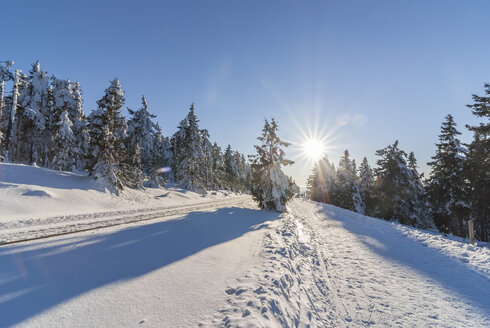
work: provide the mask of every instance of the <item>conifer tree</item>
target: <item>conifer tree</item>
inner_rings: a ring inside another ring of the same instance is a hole
[[[15,115],[18,115],[17,138],[16,140],[19,144],[15,153],[16,158],[10,159],[17,162],[42,165],[48,165],[48,152],[49,154],[48,142],[51,135],[51,126],[46,124],[47,118],[53,116],[49,107],[49,80],[45,72],[41,70],[39,60],[32,66],[28,79],[19,91],[18,104],[22,109]]]
[[[177,132],[178,134],[176,140],[179,143],[176,156],[178,168],[176,174],[177,182],[184,188],[189,190],[205,192],[205,186],[203,174],[204,169],[203,167],[205,163],[202,145],[202,138],[198,123],[199,121],[196,116],[194,104],[192,104],[184,123],[180,123],[183,130]]]
[[[138,144],[141,150],[141,158],[140,160],[143,173],[149,176],[152,174],[155,167],[154,163],[155,159],[155,144],[156,126],[152,119],[157,117],[149,112],[146,98],[142,95],[142,106],[139,110],[134,111],[128,108],[128,111],[132,117],[128,122],[128,146],[132,147]]]
[[[76,162],[78,150],[76,143],[76,139],[72,129],[73,124],[68,117],[68,113],[65,109],[60,115],[59,120],[56,124],[57,128],[54,143],[55,141],[56,151],[53,158],[51,166],[55,169],[62,170],[72,170],[76,168]]]
[[[14,79],[12,90],[10,112],[10,119],[9,117],[4,143],[6,146],[5,159],[12,162],[16,161],[22,148],[22,143],[25,139],[20,132],[22,131],[21,126],[22,128],[23,108],[19,107],[18,98],[21,90],[27,83],[27,77],[18,70],[15,70]]]
[[[212,145],[209,139],[209,133],[207,129],[201,130],[202,149],[203,157],[202,174],[206,188],[214,188],[215,184],[214,173],[212,169],[213,165],[212,161]]]
[[[224,164],[225,182],[226,188],[230,190],[235,191],[235,179],[237,175],[237,165],[235,161],[235,157],[233,156],[233,152],[230,145],[229,144],[225,150],[223,157],[224,159]]]
[[[212,159],[212,169],[214,177],[215,188],[216,188],[220,189],[225,188],[225,179],[224,158],[220,148],[216,142],[212,144],[212,151],[211,155]]]
[[[8,147],[8,143],[7,139],[9,126],[10,115],[10,111],[11,107],[9,107],[6,100],[5,91],[5,82],[13,80],[14,76],[10,70],[11,66],[13,65],[13,61],[8,60],[4,62],[0,62],[0,161],[4,160]]]
[[[334,197],[334,204],[340,207],[358,212],[364,214],[365,210],[361,197],[357,178],[355,161],[350,159],[350,155],[347,149],[345,150],[344,155],[341,159],[337,171],[337,176],[336,180],[337,184],[337,188]]]
[[[291,160],[286,159],[283,147],[288,147],[290,144],[281,140],[277,135],[278,125],[273,118],[270,123],[266,120],[262,131],[262,135],[257,138],[261,143],[261,145],[254,145],[257,154],[252,156],[252,162],[251,166],[252,172],[251,184],[252,186],[251,190],[253,198],[258,204],[261,209],[267,209],[281,212],[286,210],[286,205],[293,195],[289,190],[289,184],[288,177],[281,171],[281,166],[293,164]]]
[[[408,157],[408,162],[407,166],[411,175],[410,186],[409,184],[410,190],[408,196],[409,205],[410,209],[411,217],[410,221],[412,222],[414,226],[425,229],[432,228],[435,226],[429,213],[429,207],[426,195],[426,191],[422,183],[423,174],[419,174],[417,168],[417,164],[414,153],[411,151]]]
[[[410,186],[412,177],[410,171],[407,166],[406,159],[407,155],[404,151],[398,148],[398,140],[392,145],[390,145],[383,149],[376,151],[376,155],[381,157],[377,162],[377,167],[375,171],[377,182],[376,214],[388,220],[396,220],[403,224],[415,225],[417,223],[413,221],[413,214],[410,207],[410,195],[411,191]]]
[[[50,165],[59,168],[59,163],[55,164],[54,162],[59,160],[58,152],[65,152],[64,146],[59,141],[67,137],[66,134],[59,137],[60,129],[68,130],[65,125],[69,123],[69,128],[74,139],[72,143],[70,140],[70,153],[73,157],[73,162],[69,166],[63,165],[64,169],[84,169],[84,160],[87,148],[88,136],[88,132],[84,120],[83,109],[81,115],[79,112],[78,103],[73,92],[74,88],[72,84],[69,80],[64,80],[52,78],[52,113],[54,117],[47,117],[48,125],[53,125],[52,140],[48,140],[50,151]],[[62,119],[61,116],[66,112],[67,117]],[[60,122],[66,122],[63,124],[57,124]],[[77,123],[76,127],[72,120]],[[56,161],[53,157],[57,157]]]
[[[359,188],[361,197],[365,206],[365,211],[366,215],[374,215],[375,209],[375,187],[374,174],[372,169],[370,166],[366,157],[364,157],[359,168]]]
[[[471,217],[475,220],[476,237],[483,241],[490,241],[490,147],[490,84],[485,84],[485,90],[486,96],[473,95],[474,104],[468,105],[474,115],[485,120],[477,126],[466,126],[469,130],[474,132],[474,139],[468,147],[467,159],[465,169],[465,175],[469,183],[469,198],[471,205]]]
[[[336,171],[334,166],[329,160],[326,154],[322,159],[317,162],[313,168],[312,173],[309,177],[307,183],[307,192],[311,200],[312,200],[329,204],[334,204],[334,194],[336,190]]]
[[[94,110],[89,117],[90,147],[89,160],[87,164],[90,174],[96,178],[107,182],[112,189],[121,190],[128,181],[125,181],[128,175],[124,171],[124,163],[126,159],[125,145],[124,142],[126,138],[126,122],[120,112],[124,102],[124,93],[121,88],[119,81],[116,77],[105,91],[105,95],[101,99],[97,101],[98,109]]]
[[[149,179],[147,183],[147,187],[163,187],[166,181],[173,181],[173,173],[171,169],[173,166],[173,158],[170,141],[168,137],[163,136],[161,128],[157,122],[155,128],[154,148],[155,150],[153,160],[153,165]]]
[[[465,236],[464,223],[463,221],[468,211],[467,198],[467,188],[463,171],[466,151],[457,136],[461,134],[456,128],[456,124],[451,115],[447,115],[441,127],[441,133],[439,136],[440,143],[436,144],[437,148],[436,154],[432,157],[433,161],[427,163],[432,167],[429,179],[428,193],[434,218],[435,223],[440,230],[446,233],[451,232],[460,236]]]
[[[89,138],[90,138],[87,125],[87,119],[83,107],[82,93],[79,82],[75,82],[72,86],[72,98],[71,105],[68,109],[68,118],[72,121],[73,125],[72,129],[76,140],[76,147],[79,148],[75,158],[76,162],[76,166],[78,170],[83,170],[85,167],[85,157],[89,150]]]

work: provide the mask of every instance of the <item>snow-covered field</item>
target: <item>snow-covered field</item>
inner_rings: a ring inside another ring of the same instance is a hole
[[[81,175],[55,172],[38,168],[0,164],[0,233],[6,238],[45,229],[74,229],[98,222],[147,218],[148,220],[4,246],[0,246],[0,327],[16,326],[35,327],[112,327],[131,326],[162,327],[217,326],[308,327],[490,327],[490,249],[440,235],[361,215],[331,206],[296,199],[290,204],[288,213],[280,214],[258,210],[249,197],[218,193],[206,197],[176,189],[166,190],[128,191],[117,197],[97,188],[93,181]],[[81,203],[68,203],[79,198]]]

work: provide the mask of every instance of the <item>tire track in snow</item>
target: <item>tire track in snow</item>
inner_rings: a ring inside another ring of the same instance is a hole
[[[22,222],[19,227],[7,229],[0,231],[0,247],[2,246],[59,236],[127,224],[151,220],[169,216],[177,215],[195,211],[204,210],[233,205],[239,205],[251,203],[250,197],[246,196],[241,196],[229,200],[206,202],[181,206],[149,208],[127,210],[125,211],[112,211],[88,214],[72,215],[63,216],[43,219],[39,227],[35,224],[26,228]],[[38,222],[34,218],[33,222]]]

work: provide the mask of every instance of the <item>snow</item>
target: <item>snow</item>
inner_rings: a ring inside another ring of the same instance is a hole
[[[135,224],[121,228],[110,228],[97,232],[85,233],[38,242],[0,248],[0,326],[43,327],[59,326],[80,327],[110,327],[135,326],[142,322],[149,327],[180,327],[197,326],[201,317],[224,305],[222,296],[227,280],[237,277],[243,272],[257,264],[262,229],[266,228],[266,221],[277,218],[277,214],[239,207],[229,207],[214,211],[198,212],[179,217],[167,218],[146,224]]]
[[[37,167],[0,163],[0,234],[24,233],[24,229],[36,230],[46,226],[55,229],[74,223],[148,217],[149,220],[10,245],[0,246],[0,326],[41,327],[61,326],[80,327],[94,326],[107,327],[133,326],[162,327],[216,326],[315,327],[490,327],[490,248],[485,244],[470,245],[467,241],[366,216],[332,206],[296,199],[289,203],[287,213],[259,211],[249,196],[232,197],[218,192],[205,197],[173,188],[169,190],[153,189],[124,191],[120,196],[110,195],[83,174],[56,172]],[[184,212],[169,212],[172,206]]]
[[[14,219],[21,219],[31,217],[41,218],[56,215],[62,215],[88,213],[112,209],[122,209],[145,208],[149,206],[172,206],[202,202],[205,198],[200,194],[187,191],[170,185],[167,189],[155,188],[149,188],[142,190],[125,189],[119,196],[110,193],[92,177],[87,176],[87,172],[65,172],[27,165],[7,163],[0,163],[0,223]],[[226,199],[237,194],[222,191],[207,194],[208,199],[215,200]],[[25,193],[33,195],[48,195],[49,199],[44,199],[20,197]]]

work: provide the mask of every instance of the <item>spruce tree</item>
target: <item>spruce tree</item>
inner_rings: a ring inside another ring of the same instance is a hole
[[[173,158],[170,141],[168,137],[163,136],[161,128],[157,122],[155,126],[154,148],[153,165],[149,179],[146,185],[149,187],[163,187],[166,181],[173,181],[173,173],[171,169],[173,166]]]
[[[117,191],[123,189],[129,172],[124,172],[124,165],[126,158],[125,146],[124,142],[126,138],[126,122],[120,112],[124,102],[124,93],[121,88],[119,81],[116,77],[105,91],[105,95],[101,99],[97,101],[98,109],[94,110],[89,117],[90,147],[90,151],[87,166],[91,175],[98,179],[107,182],[108,186]],[[129,182],[130,186],[133,183]]]
[[[203,157],[202,174],[206,188],[215,188],[215,182],[214,173],[212,169],[213,165],[212,152],[212,145],[209,139],[209,133],[207,129],[201,130],[202,149]]]
[[[49,82],[46,72],[42,71],[38,60],[31,68],[27,83],[19,90],[18,105],[23,109],[19,111],[19,117],[17,129],[17,133],[22,134],[17,136],[20,143],[20,148],[16,153],[16,158],[12,158],[13,161],[24,163],[43,165],[48,165],[48,159],[49,147],[48,143],[52,133],[51,129],[52,125],[47,125],[47,120],[53,118],[49,104],[50,93]]]
[[[203,173],[205,164],[202,143],[202,136],[199,127],[194,105],[193,103],[185,120],[185,123],[181,124],[183,131],[178,131],[178,142],[179,142],[176,159],[178,160],[177,166],[178,168],[176,174],[177,182],[184,188],[189,190],[205,192],[205,183]]]
[[[411,221],[415,227],[426,229],[435,227],[434,226],[432,219],[429,213],[429,207],[425,188],[422,183],[423,178],[423,174],[419,174],[417,168],[417,164],[414,153],[411,151],[408,157],[408,162],[407,166],[411,175],[410,186],[410,191],[408,195],[409,207],[410,205]]]
[[[134,147],[137,143],[141,149],[141,158],[140,160],[143,173],[148,176],[152,175],[156,165],[154,164],[156,151],[155,147],[156,125],[151,119],[157,117],[149,112],[146,98],[142,96],[142,106],[139,110],[134,111],[128,108],[128,111],[132,117],[128,122],[128,147]]]
[[[433,213],[434,221],[440,231],[447,233],[451,232],[463,237],[465,236],[464,220],[468,212],[467,195],[467,188],[463,171],[466,151],[457,136],[461,134],[457,129],[453,118],[450,114],[445,117],[445,121],[442,123],[441,130],[439,137],[440,142],[436,144],[437,148],[436,154],[431,158],[434,160],[428,163],[432,168],[429,178],[428,195]]]
[[[229,144],[225,150],[223,157],[224,159],[224,164],[225,182],[226,188],[230,190],[235,191],[236,187],[235,182],[237,174],[237,166],[233,152],[230,145]]]
[[[490,84],[485,84],[485,92],[487,96],[483,96],[473,95],[474,104],[468,106],[476,116],[484,119],[485,121],[475,126],[466,126],[469,130],[474,132],[473,140],[468,147],[467,159],[465,169],[465,175],[469,183],[469,198],[471,205],[471,217],[475,220],[476,237],[483,241],[490,241],[490,142]]]
[[[60,165],[53,162],[60,160],[56,153],[65,151],[64,146],[59,143],[61,139],[66,138],[66,135],[59,137],[60,129],[67,129],[64,124],[57,124],[61,121],[67,123],[69,120],[69,127],[74,139],[70,144],[70,153],[73,157],[73,165],[69,165],[69,169],[84,169],[84,160],[87,148],[88,138],[88,133],[83,112],[80,113],[78,101],[75,97],[73,84],[68,80],[57,79],[52,77],[52,103],[53,101],[52,111],[54,118],[47,119],[49,121],[54,120],[54,127],[52,137],[50,151],[50,165],[60,168]],[[66,111],[67,119],[61,117]],[[64,170],[68,166],[64,165]],[[53,157],[57,157],[56,161]]]
[[[10,115],[6,132],[6,136],[3,143],[6,145],[5,160],[14,162],[18,160],[19,154],[22,150],[22,143],[25,142],[25,134],[22,133],[23,119],[23,108],[19,106],[18,100],[20,93],[27,83],[27,77],[18,70],[16,70],[14,76],[14,80],[12,89],[10,111]]]
[[[293,164],[293,161],[286,159],[283,147],[288,147],[290,144],[281,140],[277,135],[278,125],[273,118],[270,123],[266,120],[262,131],[262,135],[257,138],[261,143],[261,145],[255,145],[256,155],[251,156],[252,161],[251,166],[252,173],[251,184],[251,190],[253,198],[258,204],[261,209],[267,209],[281,212],[286,210],[286,205],[293,195],[289,190],[290,187],[288,177],[281,171],[281,166]]]
[[[220,148],[216,142],[212,145],[212,151],[211,155],[212,159],[212,172],[213,172],[215,188],[220,189],[226,188],[225,187],[225,179],[224,158]]]
[[[337,172],[337,176],[336,180],[337,184],[337,188],[334,197],[334,204],[337,206],[364,214],[365,210],[361,197],[357,178],[355,161],[350,159],[350,155],[347,149],[345,150],[344,155],[340,160]]]
[[[411,190],[410,186],[412,177],[410,171],[407,166],[406,159],[407,155],[404,151],[398,148],[398,140],[392,145],[390,145],[383,149],[376,151],[376,155],[381,157],[377,162],[377,166],[375,172],[377,183],[376,196],[376,207],[375,214],[388,220],[395,220],[403,224],[415,225],[413,218],[413,214],[410,206]]]
[[[334,195],[336,188],[336,171],[334,166],[329,160],[326,154],[322,159],[317,162],[313,168],[312,173],[309,177],[307,183],[307,192],[311,200],[312,200],[329,204],[334,204]]]
[[[58,123],[56,121],[56,133],[54,141],[56,147],[56,151],[54,154],[51,166],[55,169],[62,170],[66,171],[76,169],[76,164],[77,154],[79,150],[76,144],[76,139],[72,129],[73,124],[70,120],[68,116],[68,112],[65,110],[60,114]]]
[[[370,216],[374,215],[375,209],[375,187],[374,174],[372,169],[370,166],[366,157],[364,157],[359,168],[359,188],[361,197],[365,206],[365,214]]]
[[[15,78],[10,69],[14,62],[9,60],[4,62],[0,62],[0,161],[4,160],[8,147],[8,141],[7,139],[10,120],[10,111],[11,107],[8,106],[7,100],[5,94],[5,82],[11,81]]]
[[[71,85],[72,89],[72,97],[71,104],[68,109],[68,118],[72,121],[73,125],[72,129],[76,140],[76,147],[78,148],[78,152],[75,156],[77,170],[83,170],[85,167],[85,157],[89,150],[89,140],[90,138],[87,125],[87,119],[83,107],[82,93],[79,82],[75,82],[75,84]]]

